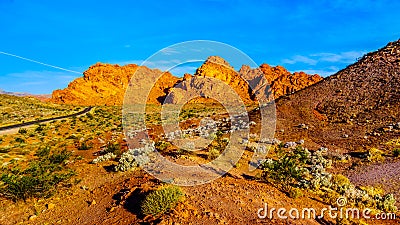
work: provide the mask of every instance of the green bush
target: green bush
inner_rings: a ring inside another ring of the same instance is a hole
[[[170,145],[171,147],[171,144],[169,142],[165,141],[159,141],[155,143],[155,148],[161,151],[165,151]]]
[[[208,159],[210,159],[212,160],[216,158],[220,155],[220,153],[224,151],[229,142],[230,141],[224,138],[223,137],[223,132],[219,130],[213,135],[213,141],[212,141],[208,150]]]
[[[273,181],[272,183],[277,182],[282,188],[285,192],[289,192],[292,187],[296,186],[301,179],[302,179],[305,172],[305,163],[307,159],[307,153],[303,147],[299,146],[293,151],[282,153],[280,149],[280,156],[278,160],[274,160],[270,159],[266,160],[261,166],[262,172],[261,177],[267,181]]]
[[[377,208],[386,212],[396,212],[397,210],[396,204],[396,200],[393,195],[394,194],[388,194],[380,198],[376,196],[375,195],[376,200],[378,200],[377,204]]]
[[[20,200],[25,200],[32,197],[38,198],[45,197],[43,198],[50,197],[54,192],[56,187],[69,179],[75,173],[71,170],[67,170],[65,167],[65,162],[71,154],[65,151],[58,152],[48,155],[43,153],[48,151],[46,147],[45,149],[38,153],[39,159],[30,162],[27,168],[23,170],[17,167],[3,169],[0,179],[1,183],[0,188],[0,195],[15,201]]]
[[[303,196],[303,193],[301,189],[299,188],[291,188],[288,192],[288,196],[292,198],[298,198]]]
[[[0,149],[0,153],[7,153],[11,151],[10,147],[1,147]]]
[[[40,158],[44,158],[50,154],[50,150],[51,150],[49,146],[44,146],[46,147],[40,148],[38,149],[35,155],[39,157]]]
[[[345,176],[340,174],[337,174],[333,176],[331,182],[332,183],[332,187],[331,188],[340,194],[344,194],[349,188],[351,184],[350,180],[346,177]]]
[[[93,114],[89,113],[86,114],[86,115],[90,120],[94,118]]]
[[[176,186],[165,186],[157,190],[150,192],[145,198],[141,204],[141,211],[143,215],[151,215],[156,216],[165,213],[169,210],[173,208],[176,204],[182,200],[184,194],[180,188]]]
[[[44,129],[45,125],[39,124],[41,125],[39,125],[35,128],[35,132],[42,132]]]
[[[121,147],[119,143],[108,143],[104,150],[104,154],[110,153],[114,153],[115,155],[120,156],[121,154]]]
[[[220,151],[217,149],[213,147],[209,149],[208,154],[208,159],[213,160],[217,158],[220,154]]]
[[[54,153],[49,156],[48,159],[49,160],[51,164],[59,164],[63,163],[70,158],[71,154],[71,153],[64,149],[65,150],[63,150],[59,152]]]
[[[24,128],[20,128],[18,132],[20,134],[26,134],[27,133],[27,129]]]
[[[15,142],[21,143],[25,143],[25,140],[24,139],[20,137],[16,137],[15,140]]]

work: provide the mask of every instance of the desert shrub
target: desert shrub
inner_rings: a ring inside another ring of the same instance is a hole
[[[117,156],[113,153],[107,153],[107,154],[96,157],[98,158],[93,159],[92,163],[95,164],[100,163],[106,161],[110,161],[108,160],[115,159]]]
[[[278,160],[267,159],[261,166],[262,172],[261,176],[264,180],[277,182],[283,189],[284,191],[288,192],[292,187],[296,186],[303,177],[306,171],[304,167],[307,159],[306,156],[307,154],[305,149],[300,146],[293,151],[288,152],[284,153],[280,152],[280,156]]]
[[[156,150],[157,149],[161,151],[164,151],[165,150],[170,146],[172,145],[168,142],[166,141],[159,141],[155,143]]]
[[[11,168],[4,168],[1,175],[0,180],[2,182],[0,186],[0,195],[4,197],[9,198],[15,201],[20,200],[25,200],[32,197],[38,198],[45,197],[50,197],[54,192],[57,186],[68,180],[75,173],[71,170],[66,170],[65,165],[65,161],[69,158],[70,154],[64,151],[63,151],[44,156],[41,156],[36,160],[30,162],[27,168],[21,169],[17,167]],[[42,155],[41,153],[36,155]]]
[[[208,150],[208,157],[209,159],[213,159],[217,158],[220,154],[220,153],[224,151],[229,142],[230,141],[224,138],[223,137],[223,132],[219,130],[214,134],[213,140],[210,145],[210,147]]]
[[[337,175],[333,175],[331,182],[332,185],[331,188],[340,194],[344,194],[350,187],[351,183],[349,179],[343,175],[339,174],[335,174]]]
[[[337,199],[341,197],[341,195],[335,191],[331,190],[329,190],[325,191],[322,195],[322,198],[325,200],[323,201],[333,206],[336,206],[337,204]]]
[[[256,152],[257,150],[258,144],[254,142],[251,142],[247,144],[246,149],[252,152]]]
[[[141,204],[141,211],[143,215],[151,215],[155,216],[163,214],[167,212],[171,209],[175,207],[177,203],[181,201],[184,195],[184,194],[180,188],[176,186],[164,186],[157,190],[150,192],[145,198]]]
[[[108,143],[103,151],[105,154],[109,153],[113,153],[117,155],[121,155],[121,147],[119,143]]]
[[[217,148],[220,152],[223,151],[228,143],[223,137],[223,132],[219,130],[215,133],[215,138],[213,142],[212,143],[213,146]]]
[[[400,156],[400,148],[396,148],[398,149],[394,149],[393,152],[393,156],[398,157]]]
[[[25,139],[24,139],[20,137],[16,137],[15,140],[15,142],[21,143],[25,143]]]
[[[24,128],[20,128],[18,131],[19,134],[26,134],[27,133],[27,129]]]
[[[145,147],[133,149],[130,149],[122,154],[118,162],[118,166],[117,164],[114,169],[116,172],[121,171],[126,171],[137,168],[137,167],[146,165],[146,164],[150,162],[149,154],[150,155],[155,150],[154,145],[146,145]]]
[[[380,187],[367,186],[363,186],[359,188],[364,191],[365,191],[367,195],[373,197],[377,196],[381,196],[384,195],[384,190]]]
[[[338,217],[336,219],[336,223],[334,224],[339,225],[362,225],[366,224],[364,223],[360,220],[355,221],[354,219],[343,217],[342,218]]]
[[[11,148],[10,150],[10,147],[1,147],[0,149],[0,153],[6,153],[10,152]]]
[[[37,151],[35,155],[39,157],[39,158],[43,158],[49,155],[49,154],[51,150],[49,146],[44,146],[46,147],[40,147]]]
[[[209,149],[208,152],[208,159],[213,160],[217,158],[220,154],[220,151],[217,149],[213,147]]]
[[[64,162],[70,158],[71,154],[71,153],[64,149],[64,150],[54,153],[48,156],[48,160],[53,164],[60,164]]]
[[[66,137],[66,139],[76,140],[79,138],[74,134],[69,135],[71,136]]]
[[[396,202],[396,199],[395,199],[393,194],[388,194],[382,197],[376,196],[375,195],[375,199],[379,200],[378,201],[377,206],[377,208],[386,212],[393,212],[397,211],[397,207],[395,206]]]
[[[45,125],[39,124],[41,125],[39,125],[35,128],[35,132],[42,132],[44,129]]]
[[[90,144],[85,143],[87,142],[82,142],[80,143],[79,143],[77,148],[79,149],[77,150],[88,150],[92,148],[93,146]]]
[[[370,162],[376,162],[383,161],[384,159],[382,155],[384,153],[380,150],[375,148],[372,148],[368,150],[367,159]]]
[[[94,118],[93,114],[89,113],[86,114],[86,115],[89,119],[93,119]]]
[[[298,198],[303,196],[303,193],[301,189],[299,188],[291,188],[288,192],[288,196],[292,198]]]

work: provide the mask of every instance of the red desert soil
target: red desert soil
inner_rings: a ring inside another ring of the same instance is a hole
[[[107,164],[99,165],[90,165],[86,160],[75,165],[82,181],[69,189],[62,191],[50,199],[38,200],[29,200],[26,204],[22,202],[13,205],[8,201],[2,201],[1,209],[0,224],[118,224],[137,224],[148,221],[139,215],[139,202],[145,192],[154,188],[159,182],[141,170],[122,173],[107,172]],[[233,173],[242,174],[240,170],[235,171],[211,183],[203,185],[183,188],[186,195],[186,200],[168,215],[164,216],[161,224],[249,224],[273,222],[275,224],[318,224],[318,222],[310,220],[286,221],[278,219],[271,221],[258,219],[257,212],[266,203],[271,207],[283,207],[287,209],[294,207],[300,208],[313,206],[317,208],[328,207],[316,200],[305,197],[293,200],[269,184],[246,179],[240,175],[233,175]],[[38,216],[34,217],[35,211]]]
[[[235,169],[225,176],[211,183],[192,187],[182,187],[186,195],[186,200],[170,213],[157,220],[142,217],[139,213],[139,202],[143,198],[143,194],[159,185],[159,182],[141,170],[122,173],[107,172],[108,164],[101,165],[92,165],[87,162],[81,162],[77,165],[79,176],[83,181],[68,190],[64,190],[52,198],[43,200],[29,200],[26,204],[22,202],[15,204],[2,201],[0,224],[102,224],[114,224],[118,225],[151,223],[170,224],[297,224],[331,224],[327,220],[303,220],[259,219],[256,212],[267,203],[269,208],[278,208],[282,207],[286,209],[295,208],[301,209],[311,207],[319,210],[329,206],[320,202],[317,197],[313,196],[302,197],[295,199],[290,198],[269,184],[249,179],[244,175],[242,170]],[[375,224],[391,224],[384,221]],[[35,210],[39,216],[34,218]]]

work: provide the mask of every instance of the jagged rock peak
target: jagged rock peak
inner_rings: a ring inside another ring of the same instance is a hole
[[[210,56],[210,58],[209,56],[205,62],[205,64],[208,63],[213,63],[226,66],[233,69],[233,68],[226,60],[219,56]]]

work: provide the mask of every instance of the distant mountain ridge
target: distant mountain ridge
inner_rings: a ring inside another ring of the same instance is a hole
[[[145,72],[149,77],[157,77],[162,74],[161,78],[155,84],[148,98],[148,103],[157,104],[169,103],[173,102],[182,97],[187,90],[198,90],[204,80],[199,79],[202,77],[214,78],[219,80],[232,87],[235,91],[245,103],[250,103],[261,97],[271,100],[290,93],[297,91],[322,80],[319,75],[309,75],[302,72],[298,73],[290,73],[281,66],[271,67],[266,64],[262,64],[259,68],[252,69],[248,66],[244,65],[239,71],[235,71],[225,60],[217,56],[211,56],[199,67],[194,75],[186,74],[182,79],[174,76],[168,72],[165,73],[157,69],[152,69],[132,64],[123,66],[98,63],[92,66],[85,72],[83,77],[78,78],[70,83],[64,90],[57,90],[53,92],[51,101],[55,103],[81,105],[122,105],[125,92],[128,86],[137,86],[144,82],[150,82],[151,79],[138,81],[130,80],[131,76],[140,68],[141,72]],[[260,84],[260,76],[265,76],[265,80],[271,85]],[[169,96],[166,101],[167,94]]]
[[[52,95],[50,94],[34,94],[23,92],[11,92],[5,91],[2,89],[0,89],[0,94],[10,95],[14,96],[23,97],[34,97],[40,100],[45,100],[50,99]]]

